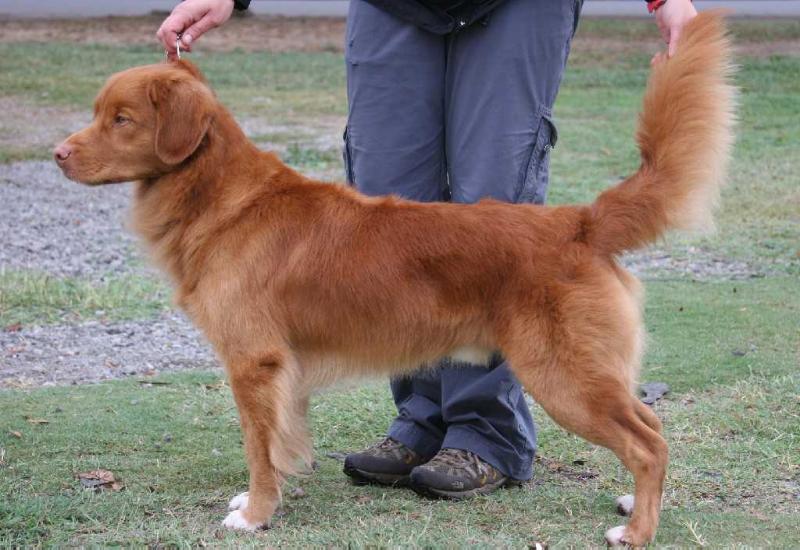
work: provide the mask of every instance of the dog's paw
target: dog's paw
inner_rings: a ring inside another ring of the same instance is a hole
[[[616,509],[618,514],[624,516],[631,516],[633,512],[634,506],[634,495],[624,495],[616,498]]]
[[[259,524],[250,522],[245,519],[242,510],[234,510],[228,514],[226,518],[223,520],[222,525],[227,528],[231,529],[249,531],[255,531],[261,527]]]
[[[621,526],[614,527],[606,531],[605,536],[606,541],[609,546],[613,547],[626,546],[627,544],[625,540],[624,540],[626,529],[625,525]]]
[[[242,510],[246,508],[248,503],[249,497],[249,492],[244,492],[237,495],[231,499],[228,505],[228,509],[232,511],[237,510]]]

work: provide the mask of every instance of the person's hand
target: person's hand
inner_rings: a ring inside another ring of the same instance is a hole
[[[181,48],[191,52],[193,43],[206,32],[223,24],[230,18],[234,7],[233,0],[185,0],[174,8],[172,12],[165,20],[155,35],[163,44],[169,59],[175,59],[177,55],[176,44],[179,33],[181,36]]]
[[[675,54],[679,37],[685,24],[696,16],[697,12],[690,0],[669,0],[655,11],[655,16],[656,22],[663,38],[668,45],[667,57],[671,57]],[[655,63],[660,59],[657,54],[651,62]]]

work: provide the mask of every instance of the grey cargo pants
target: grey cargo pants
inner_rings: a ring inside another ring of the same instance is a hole
[[[551,114],[580,10],[581,0],[507,0],[484,21],[445,37],[430,33],[383,12],[363,0],[351,0],[346,35],[346,59],[349,114],[345,135],[344,156],[348,180],[367,195],[393,194],[414,200],[471,203],[487,197],[510,202],[544,202],[548,185],[549,153],[557,137]],[[387,434],[423,455],[431,455],[444,446],[472,451],[510,477],[529,480],[536,447],[536,430],[519,384],[501,359],[488,367],[443,364],[439,369],[392,381],[392,391],[399,413]]]

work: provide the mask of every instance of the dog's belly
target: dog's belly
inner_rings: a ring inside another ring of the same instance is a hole
[[[494,352],[495,351],[484,348],[472,346],[464,346],[452,350],[445,356],[455,362],[462,363],[467,363],[473,365],[488,366]]]

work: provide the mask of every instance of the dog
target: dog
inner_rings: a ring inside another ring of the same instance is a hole
[[[447,356],[478,364],[499,351],[524,387],[556,422],[573,433],[612,450],[633,474],[636,495],[621,497],[618,503],[631,517],[629,524],[607,530],[608,543],[641,546],[652,540],[658,524],[668,453],[659,418],[633,395],[644,346],[641,284],[616,261],[621,253],[648,245],[670,229],[693,228],[709,221],[725,172],[732,143],[735,101],[731,78],[731,48],[721,15],[704,12],[687,24],[674,57],[654,63],[645,94],[637,135],[642,164],[632,176],[601,193],[592,204],[550,207],[483,201],[473,205],[413,202],[393,197],[369,198],[346,186],[309,180],[249,141],[192,63],[180,61],[134,68],[112,75],[96,98],[92,125],[72,135],[54,150],[55,160],[69,179],[92,185],[136,181],[131,220],[156,262],[174,281],[176,301],[212,344],[224,363],[240,416],[250,477],[249,491],[233,498],[224,526],[249,531],[267,525],[280,502],[281,482],[312,458],[305,419],[310,392],[343,377],[404,375]]]

